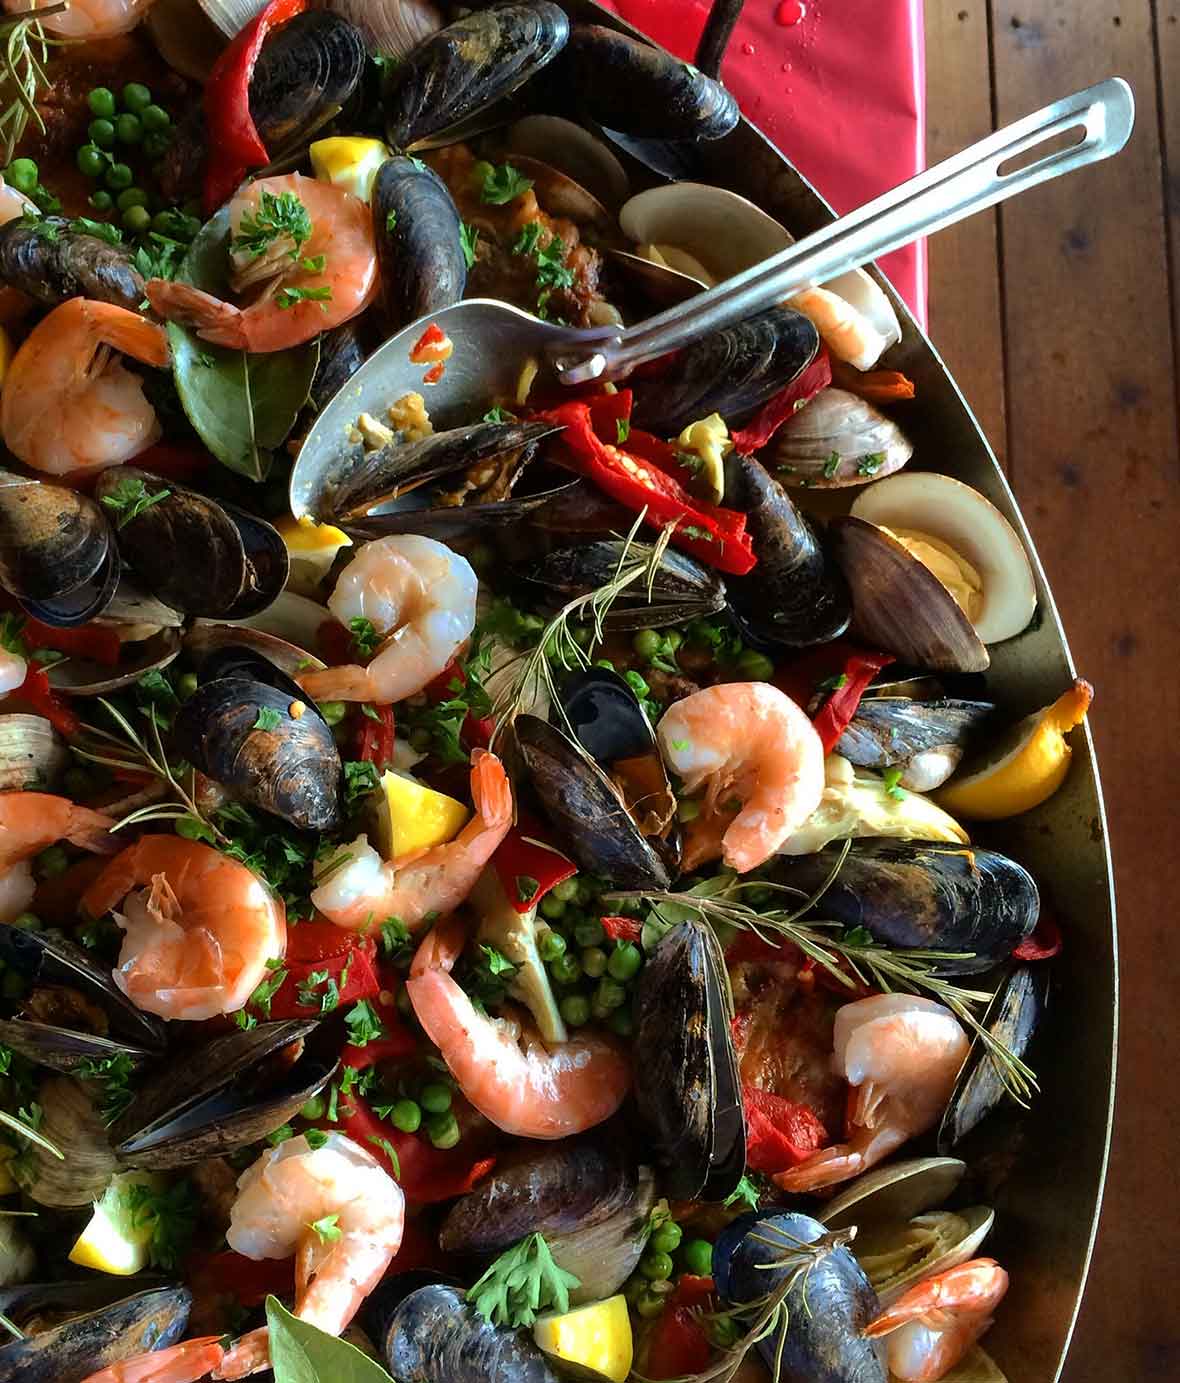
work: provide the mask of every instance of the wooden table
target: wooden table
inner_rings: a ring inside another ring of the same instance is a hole
[[[1061,95],[1115,73],[1130,80],[1139,106],[1132,143],[1117,159],[1050,185],[939,236],[931,244],[931,332],[1010,475],[1054,589],[1080,673],[1098,688],[1092,720],[1101,765],[1117,881],[1121,942],[1122,1023],[1115,1139],[1104,1210],[1089,1286],[1065,1377],[1068,1383],[1129,1383],[1180,1379],[1180,1313],[1176,1298],[1180,1237],[1180,1124],[1174,1060],[1180,996],[1180,460],[1178,456],[1177,341],[1180,317],[1180,125],[1180,0],[927,0],[929,156],[932,161]]]

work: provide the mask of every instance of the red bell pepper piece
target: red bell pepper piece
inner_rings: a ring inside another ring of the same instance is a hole
[[[371,708],[378,718],[374,720],[367,710],[358,711],[357,760],[373,763],[380,774],[393,763],[395,748],[395,725],[393,705],[382,704]]]
[[[186,1261],[186,1275],[198,1299],[213,1297],[230,1297],[242,1307],[250,1308],[262,1305],[268,1295],[287,1297],[293,1292],[295,1280],[295,1257],[254,1260],[230,1250],[194,1255]]]
[[[204,472],[215,462],[213,456],[203,447],[193,443],[159,442],[136,456],[138,467],[161,477],[187,483]]]
[[[266,38],[271,30],[307,9],[307,0],[272,0],[236,35],[215,62],[204,89],[203,104],[209,138],[210,157],[206,170],[203,193],[205,214],[210,216],[236,189],[247,169],[264,165],[269,161],[269,155],[252,118],[249,105],[249,87],[254,68]]]
[[[104,666],[116,666],[119,660],[121,644],[117,634],[112,628],[91,624],[75,628],[62,628],[45,624],[31,616],[25,616],[21,637],[30,648],[45,648],[91,660]]]
[[[28,661],[25,681],[13,695],[31,706],[36,713],[47,719],[60,734],[70,739],[79,732],[81,725],[80,719],[60,696],[50,687],[45,669],[34,661]]]
[[[334,666],[351,664],[356,661],[351,632],[344,626],[332,618],[320,624],[317,631],[317,644],[324,661]]]
[[[733,445],[739,454],[748,455],[767,445],[778,430],[802,407],[832,382],[832,366],[826,350],[822,345],[812,362],[764,405],[747,425],[732,434]]]
[[[454,659],[423,689],[428,701],[433,705],[449,700],[458,694],[466,684],[467,677],[458,659]],[[460,731],[460,738],[464,746],[469,750],[476,748],[489,748],[495,729],[495,720],[490,717],[478,717],[469,710]]]
[[[284,960],[288,965],[294,962],[313,962],[345,954],[362,939],[355,933],[349,932],[329,922],[311,920],[288,926],[287,945]]]
[[[436,1149],[425,1137],[400,1131],[378,1117],[362,1097],[350,1093],[341,1103],[342,1117],[338,1127],[348,1136],[370,1151],[399,1182],[408,1200],[421,1204],[449,1200],[465,1194],[494,1168],[496,1159],[492,1157],[472,1160],[462,1142],[447,1150]],[[393,1150],[397,1160],[396,1168],[385,1147],[386,1142]]]
[[[373,960],[374,944],[361,942],[330,955],[304,960],[292,958],[289,947],[283,962],[287,977],[271,999],[270,1017],[275,1020],[318,1015],[321,1011],[321,999],[331,993],[329,981],[335,982],[338,1008],[362,999],[375,999],[382,991]],[[300,988],[312,985],[309,1003],[301,1003],[299,999]],[[310,923],[290,927],[289,936],[293,936],[305,926],[318,925]]]
[[[611,498],[635,511],[646,510],[646,522],[658,528],[676,522],[672,541],[707,564],[740,576],[755,567],[756,559],[743,514],[694,499],[675,478],[651,463],[597,436],[590,404],[575,401],[536,415],[564,427],[563,440],[575,468]]]
[[[642,928],[640,923],[634,919],[618,916],[603,916],[600,920],[608,939],[617,941],[622,940],[638,944],[641,940]]]
[[[551,889],[577,872],[577,866],[548,841],[544,828],[524,812],[519,812],[516,828],[511,829],[493,855],[492,861],[506,895],[520,914],[536,907]]]
[[[753,1170],[767,1174],[781,1172],[798,1165],[830,1141],[825,1127],[808,1107],[767,1091],[743,1083],[743,1097],[747,1126],[747,1166]]]
[[[383,1035],[372,1039],[362,1046],[344,1044],[340,1054],[343,1065],[362,1070],[386,1061],[401,1061],[418,1054],[418,1040],[404,1024],[394,1002],[375,997],[370,1004],[382,1024]],[[389,986],[381,985],[377,994],[393,992],[391,987],[400,982],[391,979]]]
[[[841,685],[832,690],[824,704],[813,718],[813,724],[822,741],[825,753],[831,753],[839,739],[854,717],[864,692],[877,672],[895,660],[891,654],[862,653],[852,655],[846,662],[842,676],[846,679]]]
[[[1061,930],[1055,919],[1043,911],[1033,932],[1022,941],[1012,952],[1013,959],[1024,961],[1036,961],[1049,959],[1059,954],[1063,946],[1063,940]]]
[[[658,1319],[649,1336],[646,1363],[642,1371],[647,1378],[660,1380],[694,1375],[704,1371],[710,1360],[712,1350],[696,1309],[706,1303],[714,1288],[713,1278],[684,1275],[680,1278],[664,1312]]]

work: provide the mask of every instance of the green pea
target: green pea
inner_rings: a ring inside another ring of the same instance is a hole
[[[121,218],[123,226],[129,231],[135,234],[143,233],[151,226],[151,215],[145,206],[135,205],[124,211]]]
[[[663,1295],[647,1291],[639,1297],[635,1308],[640,1317],[644,1319],[654,1319],[658,1317],[665,1311],[666,1299]]]
[[[88,96],[88,106],[93,116],[112,119],[116,111],[116,99],[113,91],[105,87],[98,87],[91,90]]]
[[[561,1016],[566,1023],[572,1027],[580,1027],[589,1022],[591,1016],[589,1000],[585,996],[578,994],[571,994],[562,999],[559,1007]]]
[[[604,939],[605,933],[601,922],[598,918],[586,917],[575,925],[574,932],[575,939],[578,945],[584,947],[591,947],[596,946]]]
[[[97,145],[88,142],[80,147],[76,155],[76,167],[87,177],[96,178],[101,176],[108,163],[107,157]]]
[[[552,891],[552,896],[564,902],[576,901],[578,893],[578,876],[575,875],[556,884]]]
[[[628,1038],[632,1036],[634,1031],[634,1021],[629,1009],[620,1008],[611,1013],[607,1022],[611,1031],[622,1038]]]
[[[729,1349],[741,1338],[742,1328],[731,1316],[719,1316],[711,1321],[707,1332],[712,1343],[720,1349]],[[700,1275],[711,1275],[708,1272]]]
[[[681,1258],[685,1271],[695,1276],[711,1276],[713,1246],[707,1239],[695,1238],[687,1241],[681,1249]]]
[[[674,1221],[668,1221],[662,1225],[653,1233],[649,1242],[652,1249],[667,1254],[673,1253],[679,1246],[683,1237],[683,1229]]]
[[[300,1112],[301,1117],[309,1121],[318,1121],[324,1117],[326,1107],[325,1100],[319,1096],[314,1096],[301,1107]]]
[[[774,664],[768,657],[754,649],[746,648],[738,658],[736,667],[739,674],[753,681],[767,681],[773,676],[775,669]]]
[[[114,200],[109,192],[100,188],[90,195],[88,199],[89,205],[97,211],[110,211],[114,204]]]
[[[679,799],[677,803],[677,818],[682,823],[690,822],[699,816],[701,809],[701,802],[696,799]]]
[[[607,955],[603,949],[596,947],[587,947],[580,952],[580,960],[584,972],[589,978],[597,979],[604,975],[607,967]]]
[[[594,638],[594,631],[590,626],[583,624],[578,624],[573,626],[571,631],[574,642],[580,647],[586,650],[590,646]]]
[[[90,122],[87,129],[87,136],[92,143],[104,149],[112,148],[116,140],[116,126],[112,121],[104,118],[99,118]]]
[[[409,1098],[397,1100],[391,1112],[391,1120],[395,1128],[405,1133],[415,1133],[422,1124],[422,1110],[418,1103]]]
[[[612,660],[605,658],[600,658],[594,661],[593,666],[613,671],[615,670],[615,666]]]
[[[152,93],[148,87],[140,83],[127,83],[122,90],[122,104],[127,111],[134,112],[142,111],[152,104]]]
[[[115,122],[115,131],[118,142],[129,145],[136,145],[142,142],[144,137],[143,125],[137,115],[130,113],[123,113],[118,116]]]
[[[683,636],[677,629],[669,629],[663,636],[664,645],[668,652],[673,654],[679,649],[683,642]]]
[[[566,940],[560,933],[550,930],[545,930],[539,935],[537,944],[540,957],[544,962],[552,962],[565,953],[567,946]]]
[[[19,158],[12,161],[5,171],[4,175],[7,182],[21,192],[27,195],[34,192],[39,182],[39,170],[35,161],[28,158]]]
[[[433,1116],[427,1120],[425,1126],[428,1138],[434,1147],[441,1150],[453,1148],[460,1142],[461,1134],[457,1119],[453,1113],[448,1112]]]
[[[582,970],[579,958],[568,951],[549,963],[549,973],[558,984],[569,985],[575,984],[581,976]]]
[[[566,911],[565,900],[557,896],[557,891],[555,888],[543,898],[539,907],[539,911],[543,917],[551,921],[560,919]]]
[[[660,1281],[667,1280],[672,1274],[674,1265],[670,1256],[667,1252],[649,1249],[643,1256],[639,1265],[640,1272],[649,1279],[653,1281]]]
[[[34,864],[36,873],[43,878],[50,878],[60,876],[69,868],[69,858],[64,848],[59,845],[54,845],[48,847],[37,855]]]
[[[127,164],[115,162],[107,168],[105,175],[106,185],[113,190],[119,190],[130,187],[135,179],[132,170]]]
[[[597,990],[591,997],[591,1016],[597,1022],[601,1023],[606,1021],[610,1017],[611,1010],[602,1005],[598,997]]]
[[[171,118],[168,112],[162,107],[154,103],[146,106],[140,113],[140,118],[145,129],[152,131],[159,131],[166,130],[171,124]]]
[[[318,704],[319,712],[326,723],[331,726],[339,724],[347,714],[348,704],[342,701],[329,701]]]
[[[622,982],[630,981],[636,975],[642,966],[643,958],[640,948],[632,942],[623,940],[617,941],[608,961],[608,972],[613,979]]]
[[[115,203],[119,211],[125,211],[135,206],[143,207],[147,205],[149,195],[141,188],[133,186],[120,192]]]
[[[635,634],[632,639],[632,646],[637,655],[649,662],[661,652],[662,642],[660,635],[654,629],[642,629]]]
[[[453,1096],[450,1087],[440,1082],[432,1082],[423,1086],[419,1095],[419,1102],[424,1110],[431,1115],[440,1115],[446,1113],[451,1108]]]
[[[162,158],[170,146],[171,142],[171,133],[167,131],[153,130],[142,136],[142,147],[147,158],[154,161]]]
[[[181,675],[177,682],[177,693],[181,700],[188,700],[198,689],[198,679],[196,673],[188,672]]]
[[[620,1008],[626,1002],[627,994],[624,986],[612,979],[604,977],[600,981],[595,996],[602,1006],[609,1010]]]
[[[20,930],[39,931],[43,929],[43,924],[40,918],[30,912],[22,912],[9,924]]]

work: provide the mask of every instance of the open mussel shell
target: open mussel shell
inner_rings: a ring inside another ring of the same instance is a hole
[[[563,9],[548,0],[534,0],[527,4],[506,4],[469,14],[433,34],[388,73],[382,97],[388,141],[400,153],[426,149],[458,140],[477,129],[490,110],[520,87],[559,53],[569,38],[569,21]]]
[[[269,665],[269,675],[256,679],[292,690],[295,696],[302,695],[294,678],[306,671],[323,669],[323,662],[299,646],[273,634],[244,625],[197,620],[185,634],[183,646],[200,671],[217,655],[227,649],[236,651],[232,664],[240,668],[245,667],[237,653],[244,649],[256,655],[259,660]],[[284,673],[288,679],[282,684],[272,679],[275,672]],[[319,710],[314,702],[307,702],[309,709]],[[325,609],[323,619],[329,618]],[[222,663],[213,663],[219,669]]]
[[[994,703],[944,698],[921,700],[903,696],[865,696],[834,749],[856,766],[878,769],[902,767],[901,787],[925,793],[941,785],[955,770],[967,750],[995,715]]]
[[[122,565],[117,546],[112,542],[102,565],[93,577],[72,590],[61,595],[43,600],[24,599],[20,603],[23,611],[44,623],[58,628],[74,628],[87,623],[104,614],[114,599],[122,573]]]
[[[825,1225],[806,1215],[778,1210],[769,1214],[754,1212],[732,1222],[719,1236],[714,1247],[713,1274],[722,1302],[733,1305],[760,1301],[794,1277],[785,1297],[785,1309],[755,1345],[764,1362],[778,1377],[796,1383],[884,1383],[888,1377],[872,1343],[861,1332],[880,1311],[877,1295],[847,1246],[838,1243],[806,1253],[806,1245],[817,1245],[827,1231]]]
[[[0,1021],[0,1043],[18,1052],[32,1062],[66,1074],[76,1073],[85,1063],[101,1062],[112,1057],[124,1057],[136,1068],[146,1065],[159,1056],[158,1052],[111,1039],[104,1036],[20,1017]]]
[[[339,824],[341,817],[340,788],[341,760],[330,729],[302,694],[293,698],[290,691],[236,674],[205,681],[178,711],[172,730],[180,752],[202,773],[233,791],[243,800],[304,830],[328,830]]]
[[[204,684],[226,679],[236,679],[268,685],[294,701],[303,700],[304,693],[292,674],[269,658],[264,651],[265,644],[256,644],[240,636],[244,631],[233,631],[239,635],[236,639],[230,638],[214,647],[205,644],[199,663],[199,683]],[[313,703],[306,703],[309,710],[319,714],[319,708]]]
[[[860,1229],[852,1246],[853,1252],[877,1293],[882,1309],[892,1306],[912,1285],[971,1260],[990,1232],[995,1220],[994,1211],[984,1206],[973,1206],[959,1211],[932,1210],[906,1220]]]
[[[576,1306],[603,1300],[619,1291],[635,1270],[648,1242],[650,1231],[650,1216],[656,1200],[655,1179],[650,1167],[640,1166],[633,1196],[604,1218],[586,1222],[571,1230],[546,1237],[550,1250],[556,1264],[579,1280],[580,1286],[570,1289],[570,1304]]]
[[[0,716],[0,792],[14,790],[53,791],[72,761],[67,745],[48,720],[36,715],[12,713]]]
[[[636,1037],[635,1100],[651,1137],[655,1157],[662,1169],[662,1184],[669,1196],[680,1199],[722,1200],[733,1191],[745,1170],[745,1125],[738,1067],[731,1034],[733,1012],[723,954],[711,928],[690,918],[670,930],[650,957],[641,975],[635,1006]]]
[[[461,300],[466,284],[467,266],[461,235],[462,223],[448,188],[437,174],[419,160],[401,155],[385,161],[376,174],[371,195],[382,288],[382,299],[387,331],[391,335],[414,321]]]
[[[79,1383],[99,1371],[114,1367],[121,1362],[152,1350],[163,1349],[180,1341],[186,1331],[193,1295],[182,1285],[170,1284],[129,1295],[85,1315],[75,1316],[59,1325],[0,1346],[0,1383]]]
[[[665,889],[672,880],[668,864],[632,818],[620,794],[605,772],[564,732],[533,715],[518,715],[513,722],[515,742],[531,783],[548,817],[566,838],[567,850],[582,869],[604,876],[619,888]]]
[[[980,1037],[976,1035],[972,1048],[958,1077],[938,1132],[939,1150],[952,1149],[1006,1099],[1007,1088],[994,1060]],[[1020,1059],[1026,1052],[1046,1007],[1048,983],[1044,968],[1021,966],[1013,970],[998,987],[982,1022],[988,1032]]]
[[[294,17],[271,32],[261,50],[249,84],[249,111],[259,134],[274,159],[302,143],[344,108],[361,81],[367,58],[364,40],[358,28],[341,15],[315,8]]]
[[[747,529],[759,561],[754,575],[727,578],[728,602],[751,641],[777,647],[795,648],[828,642],[845,634],[851,619],[851,601],[842,573],[824,551],[818,532],[779,485],[754,458],[731,452],[725,463],[725,505],[747,514]]]
[[[826,1228],[836,1230],[851,1227],[905,1222],[950,1199],[966,1175],[966,1164],[957,1158],[939,1156],[906,1159],[873,1169],[859,1177],[827,1203],[818,1214]]]
[[[219,1036],[143,1085],[130,1106],[110,1128],[110,1137],[122,1164],[159,1171],[231,1152],[261,1140],[295,1116],[299,1109],[325,1086],[338,1068],[338,1056],[326,1033],[314,1038],[318,1024],[312,1018],[261,1024],[248,1031],[236,1031]],[[292,1043],[304,1043],[295,1059],[276,1073],[274,1059]]]
[[[47,602],[66,596],[92,582],[106,565],[113,545],[112,529],[98,503],[72,490],[0,471],[0,587],[22,601]]]
[[[680,624],[720,612],[726,605],[726,588],[718,574],[672,548],[666,548],[661,557],[649,590],[647,581],[639,581],[624,589],[612,604],[603,621],[613,629],[637,629]],[[524,600],[543,609],[557,609],[576,598],[590,594],[617,575],[626,544],[616,540],[603,540],[554,550],[540,558],[516,564],[511,572]],[[652,552],[646,544],[632,543],[627,551],[628,560],[641,561]]]
[[[788,485],[812,488],[835,488],[858,485],[886,477],[905,466],[913,454],[913,446],[895,422],[859,396],[830,386],[822,390],[780,428],[771,444],[760,455],[761,461]]]
[[[47,668],[47,676],[51,688],[77,696],[101,696],[130,686],[150,671],[164,669],[178,657],[181,649],[181,635],[178,627],[161,628],[148,637],[122,644],[118,662],[113,666],[71,654]]]
[[[677,141],[721,138],[736,126],[741,115],[735,98],[719,83],[660,48],[602,25],[578,24],[574,29],[561,65],[561,77],[569,82],[578,108],[591,119],[629,136]]]
[[[517,121],[507,130],[505,151],[509,161],[515,163],[514,156],[542,160],[582,186],[605,207],[615,211],[627,198],[630,188],[629,178],[620,161],[608,147],[583,126],[558,116],[536,114]],[[551,214],[558,214],[544,202]]]
[[[902,661],[937,671],[980,672],[989,667],[990,656],[967,616],[935,575],[891,535],[875,525],[851,516],[834,519],[828,529],[830,544],[851,591],[855,633],[869,645],[893,653]]]
[[[159,1019],[140,1010],[114,984],[109,970],[99,967],[84,950],[63,938],[47,932],[35,932],[0,923],[0,958],[35,986],[53,986],[76,991],[87,1001],[98,1006],[106,1016],[112,1032],[137,1046],[160,1049],[165,1045],[164,1026]]]
[[[739,427],[812,362],[819,345],[819,333],[805,316],[789,308],[777,307],[696,340],[676,354],[675,361],[660,374],[631,381],[634,394],[633,424],[663,436],[675,436],[688,424],[717,411],[732,427]]]
[[[87,233],[65,217],[47,216],[31,220],[22,216],[0,226],[0,282],[13,287],[47,307],[57,306],[73,296],[110,303],[136,312],[144,296],[144,280],[135,264],[133,247]]]
[[[51,1316],[78,1316],[122,1300],[140,1290],[154,1290],[168,1285],[159,1275],[138,1275],[134,1277],[114,1277],[99,1273],[87,1277],[61,1281],[43,1282],[22,1282],[0,1288],[0,1313],[19,1327],[32,1324],[35,1330],[37,1322]]]
[[[816,905],[816,914],[849,928],[863,927],[881,944],[901,949],[923,949],[956,954],[933,963],[940,974],[980,973],[1005,959],[1035,927],[1040,907],[1037,884],[1023,867],[1003,854],[982,848],[922,841],[870,839],[853,841],[835,877]],[[774,879],[812,894],[821,887],[840,861],[840,848],[830,847],[810,855],[777,858]]]

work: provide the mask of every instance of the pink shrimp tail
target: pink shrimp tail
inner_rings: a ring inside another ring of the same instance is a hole
[[[219,1380],[237,1380],[261,1371],[270,1365],[268,1329],[261,1327],[242,1336],[231,1346],[213,1372],[213,1378]]]
[[[194,330],[204,339],[216,345],[237,349],[249,349],[248,335],[241,310],[191,285],[155,277],[147,282],[146,295],[154,311],[161,317]]]
[[[93,854],[113,855],[123,848],[124,842],[110,831],[114,820],[105,814],[83,807],[75,807],[66,839],[76,846]]]
[[[818,1152],[797,1166],[776,1174],[772,1178],[776,1185],[789,1192],[802,1193],[818,1190],[845,1180],[857,1174],[866,1165],[862,1154],[845,1146],[834,1146]]]
[[[864,1328],[864,1334],[872,1339],[886,1335],[913,1320],[935,1311],[961,1312],[966,1315],[988,1315],[1002,1299],[1008,1289],[1009,1275],[993,1258],[979,1258],[959,1265],[916,1284]]]
[[[501,760],[492,752],[478,749],[473,752],[470,786],[474,808],[486,827],[490,829],[505,827],[511,822],[513,807],[511,787]]]
[[[82,1383],[195,1383],[221,1364],[225,1352],[218,1336],[208,1336],[190,1340],[168,1348],[139,1355],[117,1363],[86,1378]]]
[[[411,966],[410,981],[418,980],[434,972],[450,972],[461,954],[466,943],[467,929],[459,918],[452,916],[439,922],[428,934],[419,946]]]

